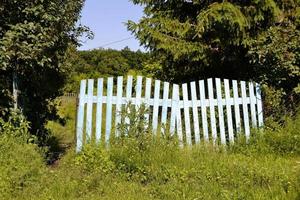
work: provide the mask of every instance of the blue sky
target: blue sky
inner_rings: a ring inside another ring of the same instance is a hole
[[[139,46],[139,42],[134,38],[129,39],[125,41],[112,44],[108,44],[110,43],[128,38],[133,37],[124,24],[128,20],[138,21],[142,17],[143,13],[143,9],[139,6],[134,4],[128,0],[86,0],[86,2],[82,12],[82,17],[80,23],[89,27],[94,32],[95,36],[93,40],[89,40],[83,43],[83,45],[78,49],[83,50],[93,49],[101,47],[104,45],[106,46],[103,48],[121,49],[127,46],[133,50],[144,49]]]

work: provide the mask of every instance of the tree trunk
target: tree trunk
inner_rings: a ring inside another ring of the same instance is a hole
[[[18,90],[17,77],[17,73],[15,72],[13,72],[13,95],[14,105],[14,109],[17,110],[18,108]]]

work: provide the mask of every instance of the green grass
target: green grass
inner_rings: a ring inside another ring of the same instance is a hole
[[[234,146],[224,149],[202,144],[191,148],[178,148],[177,142],[170,139],[153,140],[150,134],[133,135],[119,140],[115,140],[108,150],[103,148],[89,145],[77,156],[74,152],[74,116],[75,110],[74,103],[65,102],[61,109],[61,114],[67,118],[65,127],[52,121],[48,126],[56,137],[60,137],[60,142],[67,143],[70,147],[62,158],[53,165],[47,166],[43,163],[42,154],[35,145],[25,143],[11,136],[0,136],[0,199],[128,199],[300,199],[300,163],[299,140],[300,118],[295,119],[282,128],[257,134],[247,145],[242,139]]]
[[[74,136],[75,131],[75,127],[76,107],[76,98],[70,97],[64,97],[60,99],[59,115],[65,120],[64,125],[63,125],[59,122],[52,121],[48,122],[47,127],[51,132],[54,137],[57,138],[60,143],[68,147],[73,146],[74,146],[75,142],[75,134]]]

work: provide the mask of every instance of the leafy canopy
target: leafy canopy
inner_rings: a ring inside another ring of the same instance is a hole
[[[150,54],[139,51],[133,51],[126,47],[122,50],[104,49],[97,49],[85,51],[76,51],[75,49],[71,50],[69,55],[69,60],[73,67],[69,74],[67,83],[64,88],[64,92],[79,92],[79,81],[83,79],[87,79],[92,78],[96,79],[100,77],[117,76],[123,76],[128,73],[135,72],[139,71],[140,74],[142,70],[142,66],[145,66],[145,64],[150,58]]]
[[[65,62],[67,49],[71,46],[78,45],[77,37],[87,28],[75,25],[78,19],[79,19],[84,0],[28,0],[24,1],[20,0],[2,0],[0,6],[0,89],[3,94],[0,98],[0,110],[5,112],[12,102],[10,99],[11,95],[13,74],[17,75],[19,90],[20,90],[19,99],[23,109],[23,113],[31,123],[32,131],[41,134],[43,133],[43,126],[47,120],[56,117],[56,112],[54,106],[49,102],[59,95],[61,89],[65,81],[66,75],[69,67]]]

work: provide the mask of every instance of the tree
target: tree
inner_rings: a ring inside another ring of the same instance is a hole
[[[69,62],[73,65],[72,69],[69,73],[67,84],[65,85],[64,92],[75,92],[79,91],[79,86],[78,82],[83,79],[87,79],[92,78],[96,79],[100,77],[117,76],[123,76],[134,71],[139,71],[141,74],[141,67],[144,66],[146,61],[149,61],[150,57],[148,53],[144,53],[140,51],[132,51],[127,47],[120,51],[111,49],[99,49],[84,51],[76,51],[76,49],[71,49],[69,52]]]
[[[161,76],[165,79],[181,82],[202,78],[215,77],[241,79],[252,79],[262,81],[269,84],[275,84],[288,92],[295,91],[300,79],[299,68],[299,30],[300,0],[257,0],[243,1],[239,0],[221,1],[187,0],[132,0],[133,3],[144,6],[144,17],[137,23],[131,21],[127,22],[128,29],[133,32],[143,45],[156,55],[162,66]],[[289,55],[289,61],[283,61],[287,58],[282,55]],[[281,79],[281,84],[277,83],[277,79]],[[280,50],[274,49],[281,45]],[[266,59],[261,60],[262,56]]]
[[[248,52],[248,56],[255,72],[261,76],[256,79],[278,89],[284,89],[285,92],[295,93],[300,94],[300,30],[294,25],[290,23],[285,23],[280,26],[275,26],[271,27],[264,32],[258,35],[257,40],[252,43]]]
[[[149,54],[143,52],[139,50],[135,51],[137,52],[131,51],[129,47],[126,47],[121,50],[121,55],[128,60],[128,64],[130,68],[131,69],[142,70],[143,66],[142,65],[141,67],[142,63],[146,62],[149,58]]]
[[[12,80],[13,75],[18,79],[18,88],[20,92],[19,99],[23,113],[31,123],[31,131],[41,137],[44,137],[44,126],[47,120],[57,117],[55,108],[52,104],[52,100],[60,95],[60,91],[64,84],[69,66],[65,64],[67,50],[72,46],[78,45],[78,36],[87,29],[81,26],[76,26],[77,19],[79,19],[84,0],[50,0],[29,0],[25,1],[17,0],[2,0],[0,6],[0,83],[1,91],[5,93],[0,98],[2,112],[11,106]],[[4,98],[10,99],[9,104],[2,104]]]

